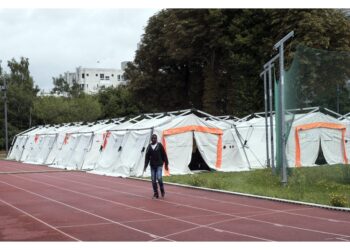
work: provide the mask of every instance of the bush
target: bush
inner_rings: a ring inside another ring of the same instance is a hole
[[[346,207],[347,205],[347,200],[345,196],[344,195],[336,194],[331,194],[330,197],[330,203],[332,206],[341,207]]]

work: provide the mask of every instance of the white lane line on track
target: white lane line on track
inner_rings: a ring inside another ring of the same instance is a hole
[[[67,237],[76,241],[81,241],[81,240],[60,230],[58,228],[51,225],[43,221],[38,218],[37,218],[29,213],[13,205],[1,199],[0,198],[0,202],[1,202],[10,207],[15,209],[20,212],[33,219],[58,232],[63,235],[67,236]]]
[[[93,226],[108,225],[112,225],[114,224],[110,222],[107,222],[103,223],[97,223],[83,224],[71,225],[63,226],[65,225],[61,226],[54,226],[57,228],[70,228],[85,227]]]
[[[308,207],[303,209],[289,210],[283,210],[266,208],[259,206],[249,205],[241,203],[215,199],[202,196],[197,196],[181,193],[169,191],[166,193],[175,194],[181,196],[199,199],[207,200],[220,203],[229,204],[248,207],[255,208],[257,208],[272,211],[276,211],[282,213],[298,216],[303,217],[317,219],[326,221],[339,222],[343,223],[350,224],[350,221],[348,221],[337,219],[335,220],[325,217],[314,216],[288,212],[289,211],[310,210],[316,209],[320,209],[321,208],[313,207]],[[107,180],[105,181],[112,184],[119,184],[127,186],[130,186],[138,188],[138,186],[125,183],[118,182],[114,182]],[[92,179],[94,178],[90,178],[82,177],[85,179]],[[291,205],[295,205],[299,206],[301,205],[295,204],[288,204]],[[205,191],[207,190],[202,190],[198,190],[195,191]],[[253,198],[251,197],[243,197],[246,198]],[[175,187],[177,186],[173,186],[171,187]],[[228,195],[230,194],[225,194]],[[338,211],[341,212],[343,211]]]
[[[93,216],[110,222],[121,226],[147,235],[153,238],[154,235],[144,231],[128,226],[118,222],[104,217],[90,212],[76,207],[70,205],[65,203],[39,194],[19,187],[3,181],[0,181],[0,183],[10,186],[23,191],[34,195],[48,200],[62,205],[76,210]],[[159,238],[163,238],[164,237],[158,236],[157,237]],[[21,177],[16,177],[19,178]]]
[[[264,215],[278,213],[288,213],[288,211],[293,211],[304,210],[313,209],[311,208],[303,208],[299,209],[281,210],[270,209],[266,209],[271,211],[273,211],[272,212],[264,214],[259,214],[245,217],[236,215],[233,216],[237,218],[240,219],[245,219],[268,224],[273,225],[277,224],[268,221],[260,220],[252,218],[254,216]],[[290,228],[306,231],[315,232],[315,233],[328,234],[343,237],[350,237],[349,235],[345,235],[329,232],[312,229],[311,229],[300,227],[290,226],[292,225],[279,224],[285,227]],[[125,192],[113,190],[113,189],[101,187],[95,185],[89,184],[82,182],[69,180],[65,179],[65,181],[70,181],[70,182],[82,184],[95,187],[99,187],[99,188],[115,192],[121,193],[125,193],[130,195],[139,196],[132,193]],[[220,212],[208,209],[199,208],[199,207],[190,206],[183,204],[179,204],[180,207],[181,206],[194,208],[212,212],[224,215],[232,216],[231,214],[224,213],[220,213]],[[169,202],[165,200],[160,200],[160,201],[174,204],[178,204],[178,203]],[[54,179],[62,180],[63,179],[51,176],[47,176]]]
[[[339,238],[334,238],[342,241],[346,241],[346,242],[350,240],[346,239],[338,237]]]
[[[209,224],[206,225],[208,226],[213,226],[218,224],[231,222],[239,220],[241,220],[241,218],[233,218],[231,219],[227,219],[219,221],[214,222]],[[164,236],[164,237],[168,237],[173,236],[178,234],[187,232],[195,230],[201,228],[201,226],[197,227],[195,227],[188,229],[184,230],[180,232],[175,233]],[[284,225],[278,224],[274,224],[274,226],[283,227],[284,227]],[[219,229],[219,231],[222,231],[222,229]],[[245,217],[248,218],[250,217]],[[270,212],[269,214],[271,214]],[[255,216],[254,214],[253,216]],[[215,231],[217,231],[216,229]]]
[[[50,184],[44,182],[38,181],[32,180],[34,179],[29,179],[24,177],[18,176],[13,175],[13,177],[23,179],[27,181],[39,183],[56,188],[62,190],[88,197],[116,204],[126,207],[131,208],[142,211],[165,217],[174,220],[197,226],[202,226],[202,225],[185,220],[179,219],[178,218],[163,214],[148,210],[137,207],[132,206],[122,203],[111,200],[106,199],[96,196],[76,191],[70,190],[72,189],[67,189]],[[243,236],[250,238],[266,241],[273,241],[270,239],[268,239],[240,233],[229,231],[225,231],[228,233]],[[157,236],[160,238],[164,238],[165,237]],[[69,181],[66,177],[65,181]],[[214,230],[216,228],[209,228]],[[55,201],[58,202],[60,201]],[[219,212],[214,212],[217,213]]]
[[[57,228],[69,228],[80,227],[91,226],[106,225],[111,224],[113,223],[109,223],[105,222],[107,223],[100,223],[82,224],[73,225],[61,226],[54,226]],[[161,221],[168,220],[168,218],[160,218],[156,219],[144,219],[132,220],[120,221],[120,223],[133,223],[146,222]],[[221,216],[219,215],[214,215],[210,214],[212,215],[208,215],[190,216],[185,216],[177,217],[180,219],[200,218],[205,217],[210,217]]]
[[[306,231],[310,231],[320,233],[326,234],[337,235],[343,237],[350,237],[346,235],[341,235],[333,233],[320,231],[316,230],[298,227],[297,227],[286,225],[283,226],[292,228]],[[239,217],[242,219],[246,219],[264,223],[270,224],[274,225],[276,223],[272,223],[267,221],[258,220],[246,217]],[[287,213],[288,210],[280,210],[270,209],[264,208],[271,211],[283,213]],[[72,182],[80,183],[83,184],[88,185],[90,184],[82,183],[84,182],[69,181]],[[305,208],[303,209],[293,209],[288,211],[303,210],[305,209]],[[55,179],[62,180],[62,178],[55,178],[51,176],[48,176]],[[111,189],[108,189],[115,192],[119,192]],[[129,193],[126,194],[134,195],[135,194]],[[99,187],[95,185],[89,185],[92,186]],[[181,206],[187,206],[182,204],[181,204]],[[43,184],[50,185],[46,183],[45,183]],[[115,184],[117,183],[113,182],[111,182]],[[243,204],[238,204],[241,205],[245,205]],[[125,193],[127,192],[123,192],[121,193]],[[245,206],[249,206],[251,205],[247,205]],[[186,207],[190,207],[192,206],[188,206]],[[306,209],[310,209],[312,208],[308,208]],[[214,211],[212,212],[216,212],[218,211]],[[225,215],[229,215],[231,214],[227,214]],[[131,186],[135,187],[134,185]],[[67,181],[67,179],[64,180]],[[69,191],[71,190],[66,190]],[[192,196],[195,197],[197,196]],[[209,211],[211,210],[206,210]],[[295,214],[298,215],[300,214]]]

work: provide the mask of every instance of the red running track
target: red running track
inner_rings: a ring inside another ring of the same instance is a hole
[[[9,174],[3,172],[54,170],[45,166],[39,166],[9,161],[0,161],[0,197],[0,241],[7,241],[350,241],[350,213],[313,207],[266,200],[235,195],[194,189],[170,185],[166,185],[166,199],[153,200],[150,182],[138,180],[95,175],[82,172],[65,172]]]

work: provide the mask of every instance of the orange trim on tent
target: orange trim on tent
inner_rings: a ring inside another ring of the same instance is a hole
[[[190,131],[194,131],[199,132],[208,133],[222,135],[223,133],[221,129],[215,128],[210,128],[202,126],[185,126],[183,127],[182,127],[170,129],[163,131],[163,135],[172,135],[186,132]]]
[[[342,134],[342,140],[344,164],[348,164],[348,160],[346,152],[345,141],[345,137],[346,127],[343,125],[333,123],[321,122],[314,122],[316,123],[311,123],[303,125],[300,125],[295,128],[295,133],[296,153],[296,157],[295,159],[296,167],[301,167],[301,162],[300,158],[301,154],[300,146],[299,131],[303,130],[307,130],[315,128],[323,128],[336,129],[341,130]]]
[[[39,135],[37,133],[34,138],[34,142],[37,143],[39,138]]]
[[[111,131],[110,131],[103,133],[103,140],[102,149],[106,149],[105,148],[108,142],[108,140],[111,134]]]
[[[170,176],[170,169],[168,165],[168,169],[167,171],[164,166],[164,174],[166,176]],[[166,153],[166,143],[164,135],[162,138],[162,144],[164,148],[164,149]]]
[[[220,134],[218,139],[217,152],[216,167],[216,168],[220,169],[221,168],[222,160],[222,134]]]
[[[66,133],[64,140],[64,144],[67,144],[69,139],[70,135],[69,133]]]
[[[191,125],[193,126],[187,126],[169,129],[163,131],[162,142],[163,145],[166,150],[165,137],[165,136],[169,135],[173,135],[187,132],[192,131],[215,134],[219,136],[217,146],[217,157],[215,166],[219,169],[221,168],[222,160],[222,139],[223,131],[220,129],[216,128],[212,128],[201,126],[195,126]],[[165,171],[165,174],[169,174],[170,175],[169,171]]]

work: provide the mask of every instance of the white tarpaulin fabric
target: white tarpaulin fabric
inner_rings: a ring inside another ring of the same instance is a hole
[[[193,140],[196,140],[197,146],[205,162],[211,167],[220,170],[222,162],[222,138],[223,130],[217,127],[212,123],[203,120],[193,114],[177,117],[167,124],[163,126],[155,128],[155,133],[158,134],[158,138],[162,138],[169,160],[169,168],[170,174],[185,174],[191,172],[188,166],[191,160],[193,145]]]
[[[249,170],[249,166],[247,163],[244,159],[244,155],[243,151],[240,151],[240,143],[235,140],[234,135],[235,134],[236,134],[235,130],[229,129],[230,130],[225,130],[223,136],[223,142],[222,161],[221,170],[224,171],[247,171]]]
[[[266,140],[265,119],[261,117],[254,118],[248,121],[219,120],[212,117],[201,118],[187,111],[179,115],[161,114],[157,116],[144,115],[121,123],[122,119],[109,124],[102,122],[85,125],[76,124],[72,125],[66,124],[62,126],[42,126],[20,134],[16,138],[7,159],[10,159],[38,164],[50,164],[50,166],[71,169],[92,169],[94,173],[118,176],[140,176],[143,171],[146,149],[150,141],[150,137],[152,133],[158,134],[158,141],[163,143],[168,155],[170,174],[187,174],[192,172],[189,168],[194,148],[197,148],[200,155],[209,168],[219,171],[244,171],[253,168],[261,168],[266,166]],[[309,114],[296,115],[286,144],[286,154],[289,166],[313,166],[321,148],[328,164],[345,163],[350,152],[350,123],[347,119],[341,122],[330,116],[317,111]],[[149,167],[145,176],[150,176]]]
[[[30,158],[32,154],[36,155],[39,147],[40,142],[42,141],[43,137],[40,138],[40,134],[46,133],[49,128],[45,127],[41,127],[41,128],[36,129],[27,133],[28,137],[28,138],[24,146],[23,151],[21,155],[20,161],[24,162],[29,158]]]
[[[39,138],[35,148],[27,158],[26,163],[39,164],[43,164],[45,161],[56,139],[56,134],[48,134],[50,135],[40,136],[39,134]]]
[[[262,168],[266,167],[267,163],[266,146],[266,139],[265,118],[254,118],[248,121],[240,122],[242,123],[237,124],[237,129],[241,137],[242,143],[244,145],[238,144],[242,157],[245,156],[243,150],[244,149],[248,159],[251,168]],[[268,138],[270,138],[270,123],[268,120]],[[234,133],[237,142],[239,140],[238,135]],[[268,142],[269,148],[271,153],[271,144],[269,140]],[[243,161],[247,161],[246,159],[247,158],[243,157]],[[274,150],[276,145],[274,143]],[[246,162],[246,166],[248,163]]]
[[[109,136],[107,143],[96,164],[93,171],[92,172],[100,174],[113,174],[114,172],[114,167],[119,160],[123,144],[123,140],[125,135],[125,132],[112,131]]]
[[[191,160],[193,143],[193,132],[189,131],[191,132],[186,132],[179,134],[166,136],[165,140],[166,142],[166,150],[169,162],[170,174],[174,175],[181,174],[187,174],[191,172],[188,166]]]
[[[52,148],[43,164],[49,165],[54,164],[57,156],[58,156],[62,149],[63,144],[66,137],[66,133],[79,129],[77,127],[69,126],[63,126],[57,129],[57,133],[56,135],[57,137],[53,145],[52,144]]]
[[[286,155],[289,167],[302,166],[314,166],[319,153],[319,149],[321,148],[328,164],[344,163],[347,156],[344,149],[344,141],[342,138],[342,133],[345,133],[345,126],[338,120],[328,115],[318,112],[308,114],[300,115],[294,120],[288,139],[286,147]],[[299,145],[295,142],[299,139]],[[300,158],[300,162],[298,162],[298,158]]]
[[[328,164],[335,164],[344,163],[343,148],[342,133],[340,130],[334,129],[322,128],[320,129],[321,139],[321,145],[323,153],[323,154]]]
[[[26,144],[29,137],[28,135],[22,135],[17,137],[9,155],[7,158],[7,159],[12,160],[19,161],[21,158],[25,145]]]

